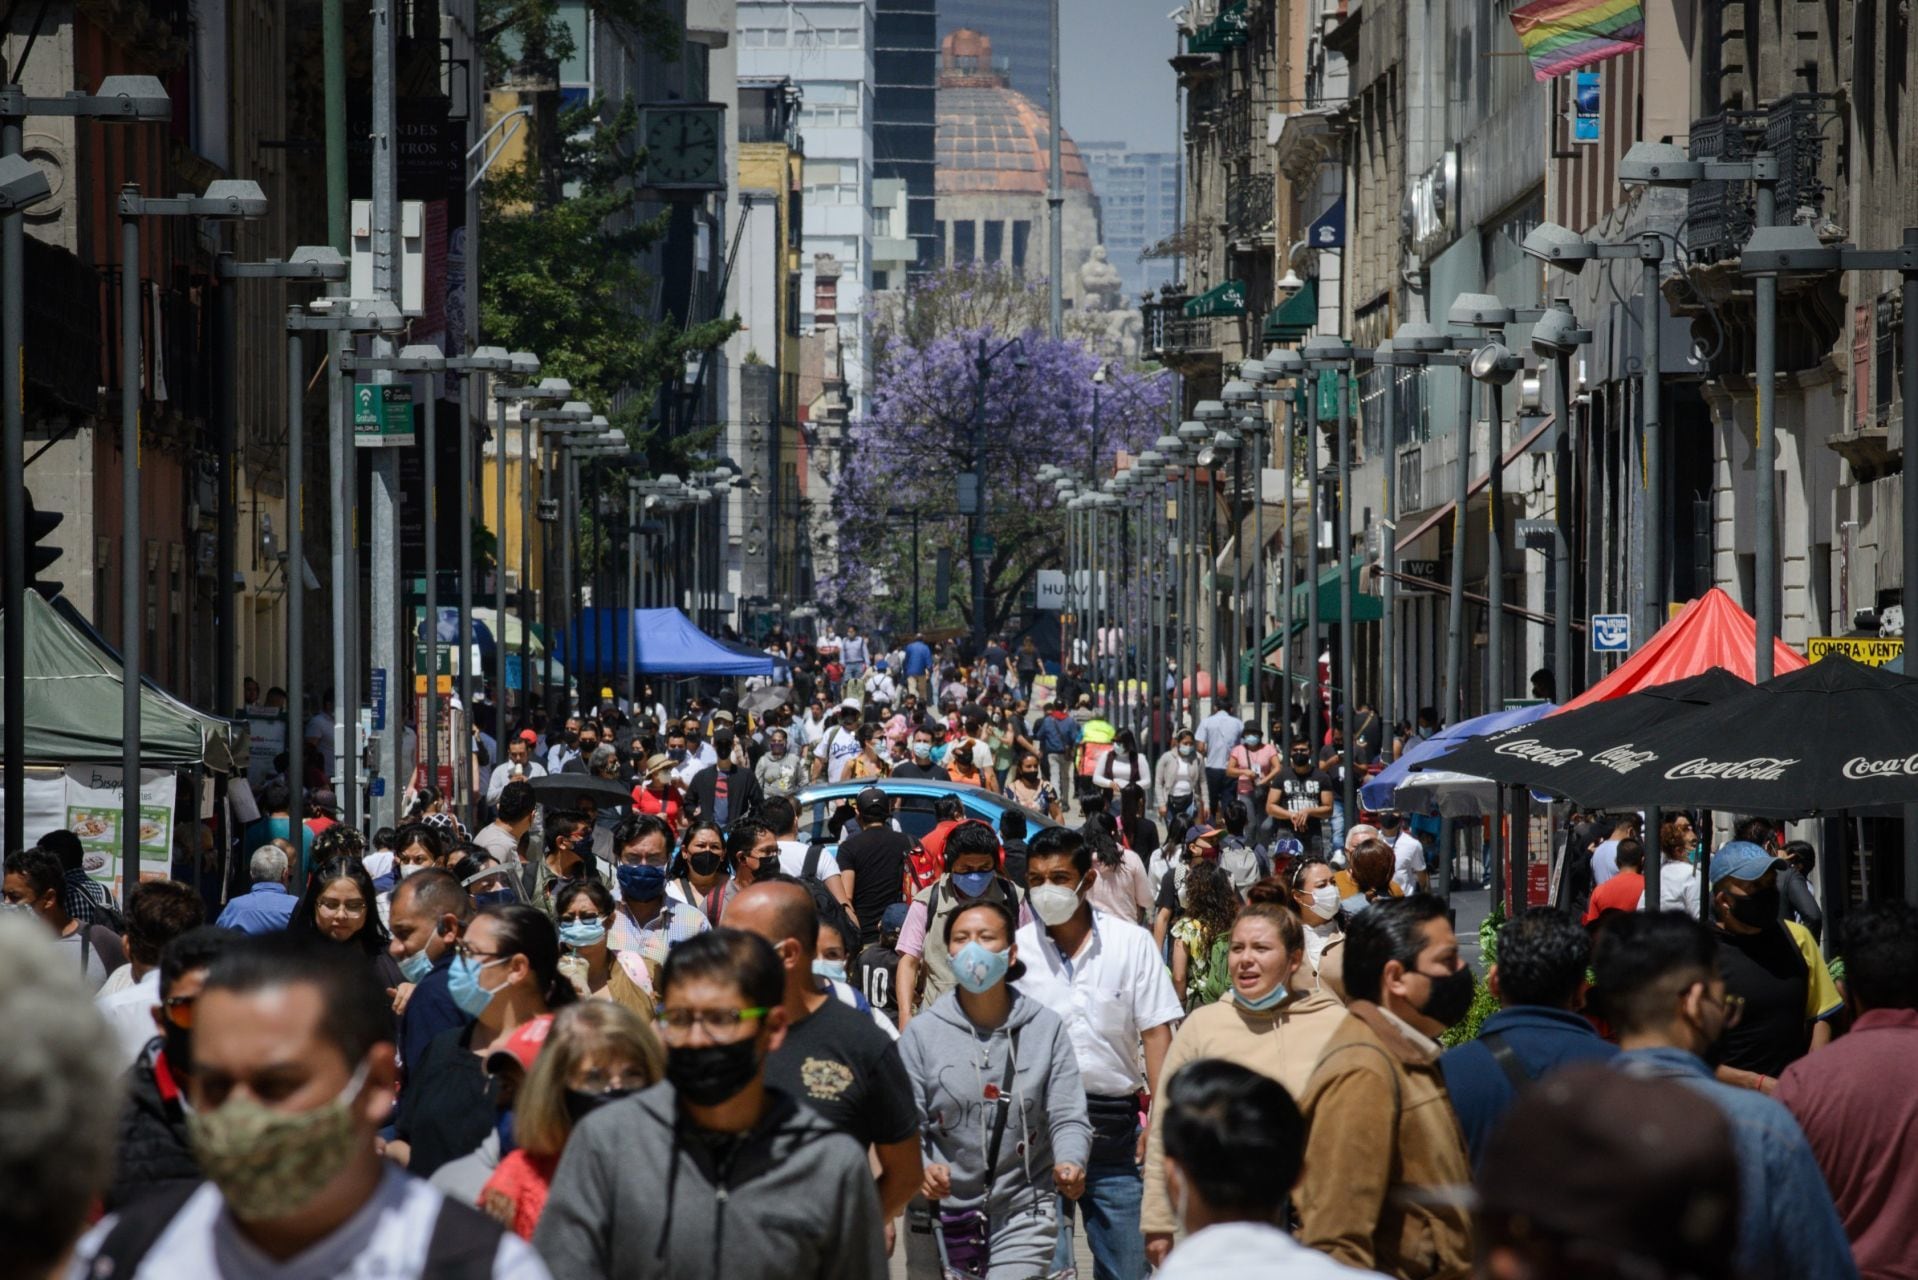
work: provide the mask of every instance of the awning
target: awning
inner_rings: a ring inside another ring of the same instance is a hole
[[[1748,682],[1755,680],[1756,622],[1721,589],[1714,587],[1689,603],[1607,677],[1564,705],[1567,711],[1721,668]],[[1773,639],[1773,668],[1778,676],[1806,667],[1806,659],[1779,640]]]
[[[556,652],[581,674],[616,675],[627,668],[629,648],[636,648],[635,670],[645,674],[683,676],[772,676],[776,667],[771,655],[751,651],[739,652],[703,633],[678,608],[623,609],[588,607],[557,637]]]
[[[1188,318],[1223,317],[1234,317],[1245,315],[1247,290],[1245,282],[1238,280],[1230,280],[1212,288],[1186,302],[1183,309],[1184,316]]]
[[[1316,279],[1308,279],[1297,293],[1281,302],[1267,314],[1262,327],[1262,337],[1266,345],[1299,341],[1311,333],[1318,320],[1318,301]]]
[[[1215,20],[1202,26],[1187,37],[1186,50],[1190,53],[1218,53],[1246,42],[1248,20],[1246,0],[1237,0],[1224,6]]]
[[[1341,621],[1341,573],[1338,565],[1325,566],[1318,579],[1320,625],[1333,624]],[[1382,599],[1359,590],[1358,582],[1365,563],[1364,554],[1351,557],[1350,568],[1354,582],[1352,615],[1354,623],[1378,622],[1383,616]],[[1241,671],[1249,677],[1252,665],[1282,646],[1287,636],[1281,628],[1267,635],[1256,652],[1248,650],[1241,657]],[[1301,631],[1308,623],[1311,598],[1309,585],[1301,583],[1292,592],[1293,632]]]

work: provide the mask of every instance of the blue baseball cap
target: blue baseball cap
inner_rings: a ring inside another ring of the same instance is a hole
[[[889,905],[881,916],[881,931],[896,932],[902,931],[909,912],[910,903],[898,902]]]
[[[1732,841],[1720,847],[1710,858],[1709,875],[1712,886],[1716,888],[1723,880],[1755,881],[1772,869],[1787,865],[1783,860],[1776,858],[1758,845],[1748,841]]]

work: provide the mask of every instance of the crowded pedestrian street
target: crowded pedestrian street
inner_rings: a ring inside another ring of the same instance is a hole
[[[1918,564],[1918,488],[1902,471],[1918,422],[1918,147],[1908,90],[1918,23],[1867,0],[1769,6],[1626,0],[538,0],[79,0],[9,6],[0,23],[0,1136],[0,1280],[1918,1280],[1918,676],[1905,670],[1903,573]]]

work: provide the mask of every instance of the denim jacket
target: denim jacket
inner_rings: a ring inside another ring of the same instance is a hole
[[[1797,1121],[1781,1103],[1758,1092],[1718,1082],[1702,1059],[1681,1049],[1662,1047],[1627,1051],[1616,1057],[1617,1068],[1638,1076],[1674,1078],[1710,1097],[1731,1124],[1740,1172],[1741,1219],[1738,1270],[1748,1280],[1855,1280],[1858,1274],[1845,1233],[1821,1171]]]

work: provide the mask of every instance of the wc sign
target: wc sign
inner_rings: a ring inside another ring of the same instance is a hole
[[[1631,647],[1631,635],[1630,618],[1629,614],[1597,614],[1590,617],[1591,648],[1594,653],[1627,653]]]

